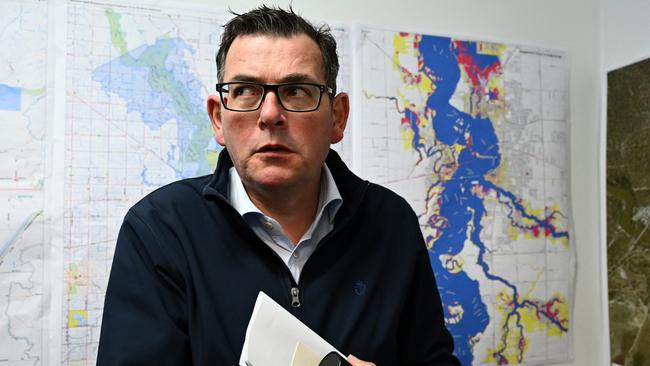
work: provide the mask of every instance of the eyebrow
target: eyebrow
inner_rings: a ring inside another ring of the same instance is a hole
[[[292,82],[307,82],[318,83],[318,81],[313,78],[309,75],[300,73],[293,73],[295,74],[290,74],[284,77],[279,81],[285,83]]]
[[[309,82],[312,83],[320,83],[308,74],[298,73],[294,73],[285,76],[279,80],[279,83]],[[261,83],[263,81],[259,78],[251,75],[241,74],[237,74],[232,77],[230,81],[241,81]]]

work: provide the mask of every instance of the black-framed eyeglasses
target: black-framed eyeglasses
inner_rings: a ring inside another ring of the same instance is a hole
[[[271,84],[264,84],[252,82],[237,81],[216,84],[216,89],[220,96],[223,105],[227,110],[243,112],[255,111],[259,109],[268,91],[273,91],[277,96],[280,104],[285,110],[293,112],[308,112],[316,110],[319,108],[323,93],[333,94],[332,88],[320,84],[310,83],[293,83]]]

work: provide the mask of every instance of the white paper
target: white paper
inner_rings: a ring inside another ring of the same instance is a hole
[[[264,293],[260,292],[257,298],[255,306],[249,322],[243,347],[239,362],[239,366],[247,366],[246,361],[253,366],[279,365],[291,365],[294,352],[299,341],[322,358],[332,351],[342,354],[326,341]]]
[[[319,364],[323,358],[319,355],[310,349],[301,342],[297,342],[292,359],[291,366],[319,366]]]

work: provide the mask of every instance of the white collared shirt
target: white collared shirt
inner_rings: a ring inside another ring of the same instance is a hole
[[[263,214],[251,201],[244,187],[240,177],[233,166],[229,171],[229,201],[259,238],[278,254],[287,266],[298,284],[300,275],[307,260],[315,250],[320,240],[333,230],[335,216],[342,203],[342,198],[330,171],[324,162],[321,172],[321,182],[318,205],[315,219],[295,247],[278,222],[274,219]]]

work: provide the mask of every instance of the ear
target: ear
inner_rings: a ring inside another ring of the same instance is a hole
[[[216,95],[209,95],[206,102],[208,115],[211,121],[216,142],[223,146],[225,146],[221,113],[222,112],[220,96]]]
[[[331,143],[333,144],[337,143],[342,140],[344,135],[344,131],[346,126],[349,113],[349,97],[347,93],[342,92],[334,97],[332,108],[333,116],[333,127],[331,137]]]

